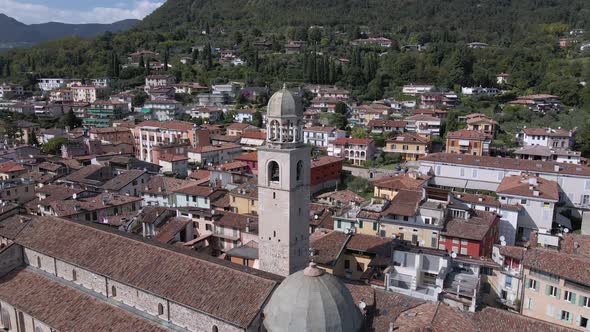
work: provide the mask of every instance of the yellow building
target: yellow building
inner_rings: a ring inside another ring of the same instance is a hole
[[[391,200],[395,197],[400,190],[417,190],[421,188],[426,187],[431,177],[429,176],[425,176],[415,172],[412,172],[403,174],[381,178],[373,181],[374,189],[374,196]]]
[[[231,207],[233,212],[240,214],[251,214],[258,215],[258,193],[257,184],[251,181],[241,185],[234,189],[229,192],[230,207]]]
[[[412,133],[405,133],[387,141],[383,151],[387,153],[399,153],[403,161],[414,161],[429,153],[431,141],[429,137],[422,136]]]

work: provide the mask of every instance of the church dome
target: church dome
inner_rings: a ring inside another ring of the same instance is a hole
[[[283,88],[272,95],[268,103],[268,110],[267,115],[270,117],[303,117],[303,107],[301,103],[300,99],[287,89],[284,85]]]
[[[292,331],[303,332],[307,331],[330,332],[357,332],[361,329],[362,319],[360,311],[355,304],[348,289],[334,276],[317,267],[313,263],[304,270],[297,272],[287,277],[274,292],[264,310],[264,324],[268,331],[273,332],[279,331],[284,332]]]

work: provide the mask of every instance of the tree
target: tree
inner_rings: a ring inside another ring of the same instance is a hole
[[[232,110],[233,111],[229,111],[224,114],[223,121],[225,124],[229,124],[233,123],[235,118],[236,112]]]
[[[330,114],[329,122],[331,126],[335,127],[342,130],[345,130],[348,125],[348,121],[346,115],[338,113],[333,113],[335,114]]]
[[[64,137],[56,137],[48,140],[47,143],[43,144],[42,149],[43,153],[54,155],[58,154],[61,149],[62,145],[66,143],[67,139]]]
[[[353,191],[357,193],[362,193],[368,191],[370,188],[370,183],[367,179],[360,177],[353,177],[348,183],[348,188]]]
[[[144,68],[146,67],[145,62],[143,55],[141,57],[140,55],[139,66],[140,67]]]
[[[363,128],[359,127],[354,127],[351,133],[351,135],[352,137],[362,139],[367,138],[367,133]]]
[[[252,125],[253,125],[260,128],[263,126],[263,118],[262,114],[259,110],[255,110],[257,111],[253,113],[252,118]]]
[[[312,28],[309,30],[308,37],[309,41],[315,43],[316,45],[320,41],[322,37],[322,33],[320,29],[316,28]]]
[[[167,71],[168,71],[169,55],[169,49],[167,46],[164,55],[164,70]]]
[[[81,126],[82,122],[81,120],[77,118],[73,111],[73,110],[70,109],[66,114],[64,114],[60,120],[60,122],[62,126],[68,128],[73,129]]]
[[[335,113],[342,114],[346,114],[348,109],[347,105],[343,102],[339,101],[335,106]]]
[[[36,135],[32,129],[28,134],[28,143],[33,146],[39,146],[39,142]]]
[[[237,31],[234,32],[233,40],[234,38],[234,44],[239,45],[241,44],[243,40],[243,36],[241,32],[237,30]]]
[[[136,107],[143,106],[145,102],[148,98],[149,96],[143,91],[141,91],[134,95],[132,102],[132,106]]]

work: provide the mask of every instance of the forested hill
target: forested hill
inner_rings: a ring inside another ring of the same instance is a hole
[[[170,0],[136,26],[137,30],[175,31],[179,29],[189,29],[208,23],[211,27],[222,26],[227,30],[256,27],[264,31],[274,31],[291,26],[314,26],[331,27],[344,30],[363,25],[373,34],[391,34],[395,35],[428,34],[435,38],[440,34],[450,40],[478,41],[507,43],[513,35],[519,33],[519,27],[538,24],[557,23],[583,28],[590,27],[590,2],[586,0],[248,0]],[[429,40],[429,35],[421,37]]]

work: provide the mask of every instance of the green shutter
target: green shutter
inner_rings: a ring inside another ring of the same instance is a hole
[[[571,293],[571,298],[570,302],[573,304],[577,303],[576,302],[576,295],[575,293]]]
[[[556,297],[559,299],[561,299],[561,289],[557,288]]]
[[[545,290],[545,295],[549,295],[550,293],[550,286],[548,285],[546,285]]]
[[[535,280],[535,285],[534,289],[535,291],[539,291],[540,284],[539,282]]]
[[[376,231],[377,229],[377,222],[373,222],[373,230]]]
[[[583,306],[584,304],[584,302],[585,296],[579,296],[578,300],[578,304],[579,306]]]
[[[363,228],[363,220],[359,220],[359,228]]]

